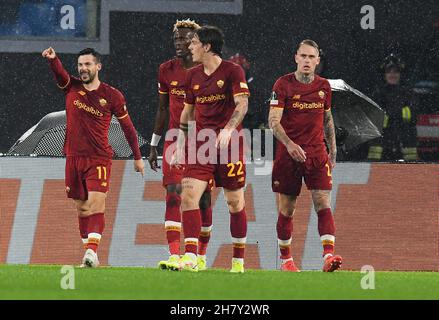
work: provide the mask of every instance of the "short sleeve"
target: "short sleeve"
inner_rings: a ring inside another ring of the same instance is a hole
[[[270,107],[281,108],[285,108],[286,96],[283,89],[283,81],[279,78],[275,83],[273,87],[270,99]]]
[[[238,65],[234,65],[231,71],[230,79],[232,84],[232,90],[233,96],[243,95],[247,95],[250,96],[250,94],[249,90],[245,76],[244,70]]]
[[[194,89],[192,84],[192,80],[193,72],[190,70],[191,71],[187,72],[185,80],[186,87],[185,88],[185,98],[184,103],[186,104],[193,105],[195,104],[195,100]]]
[[[115,89],[113,89],[112,98],[112,112],[118,119],[122,119],[128,116],[128,112],[127,110],[125,97],[123,95],[119,90]]]
[[[331,109],[332,101],[332,92],[330,84],[326,79],[325,92],[326,90],[326,97],[325,101],[324,110],[326,110],[327,111]]]
[[[159,66],[158,81],[158,90],[159,94],[168,94],[169,92],[168,84],[167,83],[166,78],[166,74],[164,65],[163,64]]]

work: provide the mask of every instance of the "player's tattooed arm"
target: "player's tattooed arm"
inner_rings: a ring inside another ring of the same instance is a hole
[[[295,143],[289,138],[280,122],[282,117],[283,112],[283,108],[270,107],[269,116],[269,126],[273,131],[274,136],[282,143],[284,144],[287,150],[290,155],[295,161],[302,162],[306,161],[306,153],[299,145]]]
[[[269,128],[273,130],[273,133],[276,138],[282,143],[286,146],[291,141],[290,139],[286,133],[280,122],[283,114],[283,108],[270,107],[269,118]]]
[[[236,129],[243,120],[248,110],[248,95],[244,94],[233,97],[236,106],[234,112],[231,117],[228,123],[226,124],[225,129],[229,129],[233,130]]]
[[[324,129],[325,139],[328,145],[330,161],[333,168],[335,166],[336,160],[337,149],[336,144],[335,127],[331,111],[330,110],[326,111],[325,110],[324,121]]]
[[[220,132],[217,138],[215,146],[221,148],[225,148],[229,145],[233,131],[239,126],[243,120],[248,110],[248,96],[246,94],[234,96],[234,101],[236,106],[233,114],[228,122],[225,126]]]

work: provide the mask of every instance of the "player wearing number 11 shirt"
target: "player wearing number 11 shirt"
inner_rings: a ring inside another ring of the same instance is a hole
[[[101,69],[100,56],[94,49],[88,48],[79,52],[77,63],[79,78],[69,75],[62,65],[53,48],[50,47],[42,52],[42,56],[48,59],[50,67],[54,74],[58,87],[64,91],[66,98],[66,113],[67,121],[64,151],[66,157],[65,180],[67,196],[75,201],[78,217],[80,234],[86,250],[82,262],[82,267],[97,267],[99,263],[97,255],[97,249],[101,239],[105,224],[105,202],[110,183],[111,163],[113,152],[108,140],[108,132],[112,116],[116,116],[134,155],[134,169],[143,175],[144,166],[137,140],[137,135],[127,110],[124,97],[120,91],[99,80],[98,74]]]

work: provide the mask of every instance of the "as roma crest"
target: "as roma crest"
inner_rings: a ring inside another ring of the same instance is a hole
[[[322,99],[323,99],[325,95],[324,90],[323,92],[322,90],[318,92],[319,97]]]
[[[100,105],[104,107],[105,106],[107,105],[107,101],[103,98],[99,99],[99,101]]]
[[[224,86],[224,81],[222,80],[218,80],[217,83],[218,87],[221,88]]]

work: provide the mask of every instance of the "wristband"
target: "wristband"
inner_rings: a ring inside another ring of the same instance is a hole
[[[184,132],[188,132],[188,124],[186,123],[181,123],[180,125],[180,129],[184,131]]]
[[[161,136],[154,133],[153,134],[151,140],[150,145],[155,147],[158,146],[159,142],[161,138]]]

